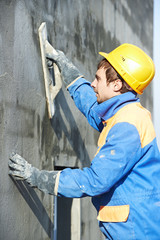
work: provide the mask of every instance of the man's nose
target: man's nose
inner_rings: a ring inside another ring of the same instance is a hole
[[[96,87],[96,79],[94,79],[91,84],[91,87],[94,88]]]

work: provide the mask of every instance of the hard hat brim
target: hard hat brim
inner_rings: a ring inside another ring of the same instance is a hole
[[[99,52],[100,55],[107,59],[108,53],[103,52]]]

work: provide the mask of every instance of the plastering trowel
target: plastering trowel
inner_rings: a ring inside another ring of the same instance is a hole
[[[47,33],[47,29],[46,24],[44,21],[40,26],[38,32],[39,30],[40,48],[41,50],[42,64],[44,76],[45,90],[46,94],[46,98],[48,110],[49,119],[51,119],[53,117],[55,110],[54,104],[54,100],[56,96],[60,90],[62,86],[61,76],[58,68],[56,64],[51,61],[46,59],[45,50],[45,46],[48,41]],[[57,53],[55,49],[55,54]]]

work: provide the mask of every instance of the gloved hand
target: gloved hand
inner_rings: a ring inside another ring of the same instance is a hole
[[[46,41],[45,46],[46,58],[47,58],[55,62],[57,65],[61,73],[63,81],[66,87],[73,81],[79,77],[83,77],[81,73],[79,71],[67,58],[62,51],[56,50],[50,45],[48,41]]]
[[[10,157],[9,164],[10,169],[9,174],[13,176],[15,180],[26,180],[26,182],[28,182],[31,187],[37,187],[37,188],[45,193],[51,194],[53,195],[54,194],[54,190],[56,178],[58,173],[58,171],[50,171],[40,170],[34,167],[30,164],[23,158],[19,155],[14,153],[12,153]]]

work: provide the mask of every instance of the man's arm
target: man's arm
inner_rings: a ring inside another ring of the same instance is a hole
[[[90,167],[81,169],[73,169],[67,168],[61,171],[62,172],[39,170],[31,166],[28,162],[17,154],[13,154],[10,158],[9,164],[10,170],[9,174],[13,176],[15,179],[22,180],[26,180],[32,187],[36,187],[45,193],[57,195],[61,197],[80,198],[88,196],[95,196],[100,195],[108,191],[126,175],[127,175],[134,166],[139,160],[141,155],[141,144],[139,134],[135,126],[127,123],[118,123],[111,129],[107,137],[106,142],[102,147],[99,152],[95,157],[92,162]]]
[[[98,103],[97,104],[97,99],[89,81],[87,81],[83,78],[79,78],[79,79],[70,84],[68,88],[67,88],[70,94],[73,99],[75,104],[77,107],[83,114],[87,119],[90,125],[97,130],[101,132],[103,128],[103,125],[101,119],[94,110]]]
[[[87,118],[90,125],[96,129],[96,130],[101,131],[103,127],[101,120],[94,111],[94,106],[97,105],[97,99],[93,90],[89,82],[84,79],[82,74],[79,71],[73,64],[73,63],[68,60],[64,53],[58,50],[56,54],[51,45],[50,45],[47,40],[46,45],[46,57],[50,59],[56,63],[60,70],[61,74],[64,84],[68,90],[75,103],[78,108]]]
[[[95,196],[100,195],[108,191],[125,176],[129,173],[134,166],[139,160],[141,156],[141,144],[139,134],[135,126],[127,123],[118,123],[111,129],[106,139],[106,142],[95,157],[92,162],[90,168],[78,169],[65,169],[61,172],[59,180],[57,187],[58,196],[68,197],[77,198],[75,197]]]

